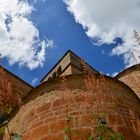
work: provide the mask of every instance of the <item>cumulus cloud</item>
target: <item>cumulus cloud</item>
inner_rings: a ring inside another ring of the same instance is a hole
[[[0,0],[0,51],[2,58],[8,58],[9,63],[11,64],[18,63],[20,67],[21,66],[25,66],[31,69],[38,68],[36,67],[43,66],[45,59],[45,52],[46,48],[52,45],[53,45],[53,41],[47,40],[48,41],[40,40],[39,36],[39,32],[38,30],[29,18],[29,17],[34,9],[32,6],[30,6],[27,0]]]
[[[82,25],[88,37],[90,37],[95,43],[95,39],[97,41],[98,45],[114,43],[116,38],[121,38],[123,42],[123,44],[119,45],[112,50],[112,54],[115,55],[123,55],[126,66],[130,66],[136,63],[140,63],[140,47],[135,47],[133,46],[134,40],[133,35],[134,37],[134,33],[133,32],[135,28],[140,34],[140,0],[64,0],[67,6],[68,11],[72,13],[74,17],[76,22]],[[135,58],[135,60],[132,56],[132,53]]]

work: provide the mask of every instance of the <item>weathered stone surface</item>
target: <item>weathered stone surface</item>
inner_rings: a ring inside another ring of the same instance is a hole
[[[87,89],[84,83],[86,77],[82,76],[70,76],[66,78],[68,85],[69,89],[63,91],[60,87],[60,81],[47,82],[41,85],[37,88],[33,90],[30,96],[25,102],[24,104],[11,120],[9,124],[9,127],[12,132],[17,132],[23,134],[23,140],[64,140],[64,129],[70,126],[73,131],[72,136],[73,140],[85,140],[91,135],[92,127],[97,127],[97,122],[98,118],[97,114],[101,117],[105,117],[107,122],[109,126],[118,131],[123,132],[127,140],[138,140],[140,136],[140,108],[140,101],[133,91],[128,87],[124,84],[115,79],[104,77],[104,81],[100,82],[98,80],[99,77],[94,78],[93,88]],[[7,131],[3,140],[7,140]],[[99,84],[96,88],[97,80]]]
[[[117,75],[116,78],[123,82],[127,85],[133,90],[134,90],[134,91],[139,98],[140,100],[140,64],[138,64],[133,66],[129,68],[128,68],[120,73],[120,74]]]

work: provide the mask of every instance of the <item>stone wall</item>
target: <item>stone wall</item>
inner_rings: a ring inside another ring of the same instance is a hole
[[[122,72],[123,73],[118,74],[118,76],[116,76],[116,78],[123,82],[131,88],[133,89],[131,90],[135,90],[134,91],[139,98],[140,98],[140,65],[138,65],[140,64],[133,66],[129,68]]]
[[[65,56],[64,57],[61,61],[60,59],[60,62],[55,65],[53,69],[52,67],[52,71],[51,69],[50,71],[46,77],[44,77],[44,79],[40,82],[44,82],[50,79],[51,77],[51,80],[54,76],[52,75],[55,73],[57,77],[58,75],[58,69],[60,68],[62,72],[70,63],[70,53],[69,53]],[[68,75],[70,73],[71,75],[71,69],[69,69],[68,73],[67,71]]]
[[[32,88],[33,90],[33,87],[24,81],[22,80],[18,77],[7,70],[3,68],[0,66],[0,70],[2,70],[0,74],[0,76],[4,81],[9,82],[11,83],[11,87],[13,90],[14,94],[18,93],[19,94],[20,94],[25,97],[29,92]]]
[[[140,139],[140,101],[131,89],[121,82],[117,80],[107,77],[103,77],[102,81],[98,76],[94,77],[92,83],[90,81],[86,82],[87,85],[85,86],[85,76],[78,76],[69,76],[61,83],[59,79],[52,81],[44,83],[32,91],[30,95],[25,101],[23,106],[12,117],[9,126],[11,132],[16,132],[22,134],[24,140],[64,140],[64,129],[68,127],[67,114],[70,114],[70,119],[69,124],[72,131],[72,140],[87,140],[89,136],[94,135],[97,129],[97,125],[98,115],[91,116],[97,113],[100,117],[104,117],[106,120],[108,125],[115,130],[124,134],[127,140],[136,140]],[[7,131],[3,139],[8,140]]]
[[[21,103],[20,101],[21,99],[26,97],[29,92],[30,91],[34,88],[28,84],[13,74],[7,70],[3,68],[0,65],[0,90],[1,98],[0,115],[4,112],[6,108],[11,107],[12,109],[16,107],[19,102]]]
[[[96,74],[100,72],[98,72],[85,62],[81,62],[84,61],[78,56],[69,50],[55,65],[47,74],[41,81],[42,83],[46,81],[51,80],[57,77],[62,77],[60,76],[75,74],[73,75],[78,74],[79,74],[83,73],[82,68],[83,70],[83,64],[81,63],[85,63],[84,66],[85,64],[89,71],[90,71],[95,74],[96,72]]]

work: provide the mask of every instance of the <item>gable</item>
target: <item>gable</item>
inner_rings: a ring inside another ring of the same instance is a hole
[[[83,60],[78,56],[71,51],[70,50],[65,53],[65,54],[56,64],[45,76],[45,77],[40,81],[43,82],[53,79],[57,77],[69,75],[73,74],[73,75],[77,74],[81,74],[83,73],[82,70],[82,66],[83,68],[82,62]],[[88,67],[93,73],[100,73],[98,72],[89,65],[90,64],[85,63]]]
[[[1,82],[3,79],[3,82],[4,80],[6,85],[9,81],[11,84],[11,85],[13,88],[14,93],[16,93],[21,94],[24,98],[26,96],[33,87],[18,77],[6,69],[1,66],[0,67],[0,74]]]

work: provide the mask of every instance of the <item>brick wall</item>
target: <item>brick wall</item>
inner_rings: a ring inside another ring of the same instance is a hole
[[[64,140],[64,128],[68,127],[67,119],[66,114],[66,108],[71,117],[70,121],[70,125],[72,132],[72,140],[86,140],[91,135],[92,129],[96,133],[97,123],[97,118],[96,114],[94,117],[90,114],[97,113],[101,116],[105,117],[108,124],[111,127],[115,130],[121,132],[125,135],[127,140],[136,140],[140,139],[140,119],[139,121],[140,111],[139,107],[140,105],[140,101],[131,89],[121,82],[111,78],[105,77],[103,81],[96,80],[100,77],[96,76],[92,82],[93,88],[90,88],[90,82],[85,88],[85,78],[82,76],[71,76],[66,78],[68,85],[69,89],[65,88],[65,83],[61,84],[59,80],[55,80],[51,82],[44,83],[32,91],[31,95],[29,97],[25,102],[23,106],[17,112],[12,118],[9,124],[10,132],[16,132],[22,134],[24,140]],[[8,140],[7,131],[3,140]],[[87,91],[87,87],[89,86]]]

